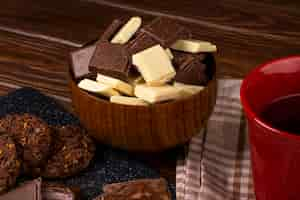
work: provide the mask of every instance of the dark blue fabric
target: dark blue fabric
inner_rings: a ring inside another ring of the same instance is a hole
[[[110,183],[132,180],[140,178],[155,178],[160,176],[156,171],[145,164],[132,158],[128,152],[110,148],[110,147],[98,145],[96,155],[93,161],[89,167],[81,173],[73,177],[61,180],[54,180],[52,181],[61,182],[70,186],[80,186],[83,199],[90,200],[102,193],[101,189],[103,185]],[[5,96],[0,97],[0,117],[13,113],[31,113],[41,118],[50,125],[58,125],[79,124],[79,120],[75,116],[68,112],[51,98],[44,95],[38,91],[30,88],[21,88]],[[175,184],[170,184],[170,190],[174,200],[175,198]],[[20,180],[28,179],[28,177],[20,177]]]

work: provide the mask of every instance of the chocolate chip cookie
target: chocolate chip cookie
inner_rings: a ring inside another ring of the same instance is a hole
[[[20,170],[20,161],[17,156],[16,146],[14,142],[10,136],[8,134],[4,133],[0,133],[0,193],[5,192],[8,188],[12,187],[16,183],[16,179],[19,174]]]
[[[71,176],[76,174],[87,167],[94,155],[95,151],[95,146],[93,142],[87,135],[84,129],[78,126],[62,126],[55,129],[53,136],[53,150],[51,154],[52,155],[47,162],[47,163],[41,174],[43,177],[52,178],[61,178]]]

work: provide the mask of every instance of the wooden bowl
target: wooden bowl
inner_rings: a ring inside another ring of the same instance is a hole
[[[110,103],[109,101],[102,99],[80,89],[72,78],[70,84],[72,95],[72,99],[73,105],[83,125],[88,129],[90,134],[98,141],[112,146],[131,151],[139,151],[156,152],[188,142],[195,134],[197,134],[206,123],[212,111],[216,101],[217,82],[215,76],[201,92],[188,98],[164,103],[156,104],[149,106],[132,106]]]

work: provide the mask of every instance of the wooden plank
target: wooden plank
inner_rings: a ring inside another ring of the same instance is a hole
[[[90,0],[98,3],[129,10],[140,12],[144,14],[165,16],[176,19],[186,24],[193,32],[196,38],[212,41],[217,44],[219,49],[218,58],[218,77],[242,77],[254,67],[261,63],[271,59],[299,53],[300,49],[300,10],[291,5],[271,4],[272,0],[266,0],[266,2],[259,2],[255,0],[249,1],[231,0],[209,1],[204,4],[200,4],[198,0],[184,1],[174,1],[168,0],[164,1],[142,0],[133,0],[129,2],[124,0],[115,0],[111,1],[103,0]]]
[[[99,3],[107,5],[119,7],[130,10],[135,10],[143,13],[155,15],[167,15],[173,18],[209,27],[212,27],[226,31],[230,30],[235,32],[242,33],[255,34],[263,36],[278,37],[278,39],[289,39],[286,37],[299,37],[300,23],[300,10],[290,6],[278,5],[270,3],[264,3],[242,0],[230,0],[208,1],[204,4],[196,0],[187,1],[171,0],[162,1],[144,0],[133,0],[129,2],[125,0],[91,0]]]
[[[36,88],[55,97],[60,100],[66,102],[70,102],[68,83],[68,59],[67,61],[68,53],[75,48],[61,44],[14,34],[0,31],[0,85],[6,88],[14,89],[27,86]]]
[[[55,42],[62,43],[72,46],[79,46],[99,37],[99,33],[115,18],[133,15],[136,13],[93,3],[83,2],[79,0],[62,0],[64,1],[56,0],[47,1],[31,0],[9,0],[2,4],[0,10],[0,30],[4,30],[38,38],[41,38]]]
[[[281,57],[293,54],[297,54],[300,50],[300,11],[293,9],[293,6],[287,6],[279,4],[271,4],[270,0],[266,0],[262,3],[255,0],[250,1],[228,0],[214,1],[208,2],[204,5],[199,5],[199,2],[195,0],[189,1],[176,1],[172,4],[169,0],[165,1],[135,0],[129,2],[122,0],[104,1],[106,0],[92,0],[102,3],[98,4],[85,2],[74,0],[57,1],[13,0],[5,4],[0,9],[0,29],[9,29],[9,31],[21,30],[21,34],[41,34],[36,37],[42,37],[48,40],[56,39],[55,42],[81,45],[98,37],[103,30],[110,22],[113,18],[135,15],[142,15],[148,20],[154,15],[162,15],[177,19],[187,24],[187,26],[193,30],[195,37],[211,41],[217,44],[219,49],[218,58],[218,77],[242,77],[251,69],[259,64],[275,57]],[[26,3],[31,5],[25,10],[20,6]]]

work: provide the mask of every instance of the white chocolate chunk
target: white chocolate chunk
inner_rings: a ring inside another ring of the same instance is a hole
[[[123,26],[122,27],[113,38],[111,41],[111,43],[118,44],[124,44],[129,41],[131,37],[135,34],[140,27],[142,23],[142,19],[139,17],[133,17]]]
[[[171,80],[176,74],[174,67],[173,67],[170,59],[165,50],[159,45],[154,46],[147,49],[137,53],[132,56],[132,62],[137,68],[145,80],[147,84],[148,85],[153,86],[157,86],[162,85]]]
[[[97,82],[110,86],[116,90],[118,90],[120,92],[129,96],[133,96],[133,87],[129,84],[121,80],[107,76],[101,74],[97,74]]]
[[[165,50],[170,59],[173,60],[174,58],[174,56],[169,48],[165,49]]]
[[[154,103],[159,102],[176,99],[180,98],[182,94],[181,95],[181,90],[177,88],[170,85],[159,86],[153,87],[155,86],[148,86],[144,84],[142,85],[137,85],[135,88],[135,94],[137,97],[142,99],[150,103]]]
[[[197,40],[177,40],[171,47],[171,48],[176,50],[183,51],[191,53],[209,52],[215,52],[217,51],[217,47],[216,46],[209,42]]]
[[[183,96],[185,96],[185,97],[193,95],[203,90],[204,88],[204,86],[193,85],[185,84],[177,82],[174,82],[173,86],[181,90]]]
[[[89,79],[84,79],[79,82],[78,87],[84,90],[94,93],[102,95],[107,97],[120,95],[119,93],[110,86],[105,85]]]
[[[130,105],[137,106],[148,106],[149,104],[145,101],[141,99],[134,97],[117,96],[114,96],[110,97],[110,102],[120,104]]]

